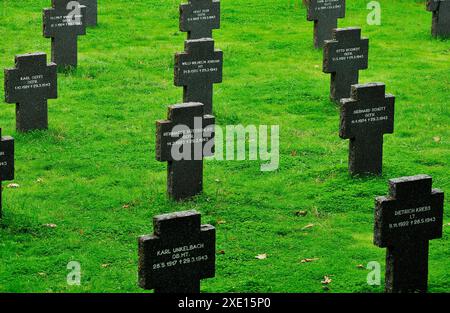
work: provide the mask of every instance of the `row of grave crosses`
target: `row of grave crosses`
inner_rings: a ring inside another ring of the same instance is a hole
[[[338,19],[345,17],[346,11],[346,0],[302,0],[307,8],[307,21],[314,21],[314,47],[320,49],[324,47],[326,40],[331,40],[333,37],[333,30],[338,27]],[[427,10],[433,12],[432,25],[432,36],[446,38],[450,38],[450,0],[427,0]]]
[[[169,106],[168,119],[156,122],[156,159],[161,162],[167,162],[167,190],[170,198],[177,201],[188,199],[201,193],[203,189],[203,158],[214,155],[214,129],[215,119],[213,115],[213,84],[222,82],[223,52],[215,49],[211,30],[220,28],[220,2],[216,0],[190,0],[190,2],[180,5],[180,30],[188,33],[184,51],[175,54],[174,78],[175,86],[183,87],[183,104]]]
[[[32,53],[15,56],[15,68],[5,69],[5,102],[16,104],[16,129],[20,132],[25,132],[37,130],[44,130],[48,128],[48,112],[47,99],[57,99],[57,71],[77,66],[77,36],[86,34],[86,26],[97,26],[97,0],[80,0],[76,1],[66,0],[52,0],[52,8],[44,9],[43,18],[43,32],[45,37],[52,38],[52,62],[47,65],[47,57],[45,53]]]
[[[385,289],[386,293],[426,293],[428,288],[428,272],[429,240],[442,238],[444,194],[440,189],[432,189],[432,178],[426,174],[417,176],[396,178],[389,181],[389,196],[376,197],[374,232],[374,245],[387,249],[386,258]],[[200,293],[200,280],[215,277],[216,231],[212,225],[201,225],[201,215],[195,211],[185,211],[155,216],[153,220],[154,234],[138,237],[138,253],[139,257],[138,276],[139,286],[144,289],[154,289],[155,293]]]

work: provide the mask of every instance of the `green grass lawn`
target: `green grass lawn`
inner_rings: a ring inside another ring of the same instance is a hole
[[[202,281],[202,292],[381,292],[384,286],[368,286],[366,264],[371,261],[381,262],[384,274],[385,250],[373,246],[374,198],[387,193],[387,181],[391,178],[425,173],[434,176],[434,186],[447,193],[444,238],[431,242],[429,286],[432,292],[450,292],[450,126],[450,41],[436,40],[430,36],[431,13],[427,12],[423,1],[399,0],[382,0],[382,26],[369,26],[366,22],[368,0],[348,1],[347,16],[338,26],[361,26],[370,43],[369,69],[361,73],[360,82],[384,82],[397,99],[395,133],[385,136],[384,176],[351,179],[347,168],[348,142],[338,137],[339,109],[329,101],[329,75],[322,73],[322,53],[313,49],[313,24],[306,21],[306,9],[293,0],[222,0],[222,27],[214,32],[217,47],[224,51],[224,82],[215,86],[214,106],[218,124],[280,125],[280,168],[277,172],[262,173],[256,161],[209,161],[205,163],[204,194],[193,201],[179,204],[171,202],[166,197],[166,164],[155,161],[155,120],[166,118],[167,105],[182,102],[182,89],[173,86],[173,54],[183,49],[186,34],[178,32],[178,0],[100,0],[99,25],[79,39],[79,69],[59,76],[59,99],[49,101],[49,131],[22,134],[15,132],[15,107],[5,103],[1,104],[0,123],[4,135],[12,135],[16,141],[16,189],[4,188],[4,218],[0,225],[0,292],[140,292],[137,283],[137,236],[153,232],[151,219],[156,214],[193,209],[202,212],[203,222],[217,226],[217,255],[217,278]],[[0,5],[0,68],[12,67],[15,54],[42,51],[50,53],[50,40],[42,37],[42,9],[50,6],[50,0],[3,0]],[[68,286],[66,264],[71,261],[80,261],[82,269],[81,286]],[[327,291],[320,284],[326,274],[333,279]],[[304,258],[318,258],[315,262],[301,263]],[[267,260],[255,259],[258,254],[267,254]],[[295,211],[308,211],[306,216],[296,216]],[[56,229],[43,226],[56,223]],[[1,87],[0,98],[5,98]]]

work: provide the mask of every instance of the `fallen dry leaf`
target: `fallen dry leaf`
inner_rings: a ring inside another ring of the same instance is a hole
[[[15,183],[11,183],[7,185],[7,188],[19,188],[20,186],[20,185]]]
[[[359,265],[358,263],[357,268],[362,269],[366,268],[363,266],[365,265],[360,264]]]
[[[41,178],[39,178],[35,181],[38,183],[42,183],[43,181],[43,179]]]
[[[306,211],[296,211],[295,214],[295,216],[302,216],[302,217],[306,216],[308,212]]]
[[[319,260],[319,258],[305,258],[307,259],[303,259],[302,258],[301,263],[308,263],[313,262]]]
[[[217,251],[217,254],[220,255],[224,255],[225,253],[225,251],[224,250],[221,250]]]
[[[324,278],[321,282],[322,284],[327,285],[331,283],[332,281],[332,279],[328,276],[324,276]]]
[[[434,138],[433,136],[433,140],[437,143],[438,143],[442,140],[441,139],[439,136],[435,136]]]
[[[42,225],[45,227],[51,228],[55,228],[58,226],[55,224],[50,223]]]
[[[130,207],[130,205],[129,204],[125,204],[121,207],[125,209],[126,209]]]
[[[255,257],[255,258],[260,260],[267,259],[267,254],[260,254]]]
[[[215,179],[215,182],[219,183],[220,181],[220,179]]]
[[[291,156],[297,156],[297,151],[296,150],[292,150],[291,152]]]
[[[309,224],[305,226],[301,229],[304,230],[314,227],[313,226],[315,225],[313,224]]]
[[[102,264],[101,266],[102,268],[106,268],[110,266],[110,264]]]
[[[227,222],[224,220],[218,220],[217,223],[219,225],[224,224]]]

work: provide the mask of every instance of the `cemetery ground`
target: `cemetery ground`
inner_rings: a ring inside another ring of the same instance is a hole
[[[15,188],[4,183],[4,217],[0,224],[0,292],[140,292],[137,282],[137,237],[152,232],[151,218],[157,214],[194,209],[202,213],[202,221],[217,227],[217,277],[202,282],[203,292],[383,292],[384,286],[369,286],[366,281],[368,262],[381,262],[383,279],[385,251],[373,245],[374,197],[387,194],[387,181],[391,178],[426,173],[434,178],[433,186],[450,194],[450,74],[450,42],[433,39],[430,34],[431,14],[425,10],[424,1],[382,0],[382,26],[370,26],[366,24],[367,0],[348,1],[347,17],[339,21],[339,27],[361,26],[363,36],[370,38],[369,70],[360,72],[360,83],[384,82],[388,92],[397,96],[395,134],[385,136],[383,176],[377,177],[351,178],[348,173],[348,141],[338,138],[339,108],[329,100],[329,75],[322,73],[322,52],[313,49],[312,23],[306,21],[306,10],[296,1],[222,0],[222,29],[214,31],[215,46],[224,51],[224,82],[215,86],[214,107],[218,125],[280,125],[280,168],[274,172],[260,172],[260,161],[205,161],[204,194],[189,202],[175,203],[166,198],[166,164],[155,161],[155,120],[166,118],[168,104],[182,103],[182,89],[173,86],[173,53],[183,50],[185,34],[178,31],[178,1],[101,0],[98,27],[88,29],[87,35],[79,38],[79,66],[77,70],[59,75],[59,99],[49,101],[49,130],[25,134],[15,132],[15,105],[2,104],[0,118],[3,134],[16,138],[16,171]],[[2,1],[1,24],[0,67],[13,67],[14,55],[38,51],[50,53],[50,41],[42,37],[42,8],[51,6],[48,0]],[[430,242],[429,291],[450,292],[450,199],[445,197],[444,238]],[[69,286],[66,281],[69,261],[79,261],[82,271],[81,286]]]

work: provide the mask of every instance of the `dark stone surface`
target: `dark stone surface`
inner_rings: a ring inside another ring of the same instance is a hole
[[[210,225],[201,225],[201,215],[195,211],[186,211],[156,216],[153,220],[154,228],[154,234],[140,237],[138,241],[139,251],[139,287],[146,289],[154,289],[156,293],[200,293],[200,279],[211,278],[215,276],[215,255],[216,237],[215,228]]]
[[[323,47],[325,39],[326,40],[332,39],[332,33],[333,29],[338,27],[338,18],[344,18],[345,16],[346,5],[345,0],[303,0],[307,8],[307,21],[314,21],[314,46],[319,49]]]
[[[395,97],[389,94],[385,96],[385,85],[381,83],[372,83],[363,85],[352,85],[351,98],[346,98],[341,100],[340,128],[340,137],[344,139],[350,139],[349,162],[349,170],[352,175],[367,174],[381,175],[382,171],[383,145],[383,135],[394,131],[394,111]]]
[[[175,86],[184,86],[183,99],[184,102],[198,102],[204,104],[204,114],[213,114],[213,83],[222,83],[223,52],[219,50],[214,50],[214,41],[211,39],[198,39],[194,40],[187,40],[185,43],[185,52],[175,54]]]
[[[432,25],[432,35],[436,37],[450,38],[450,0],[427,0],[427,10],[433,12]]]
[[[2,181],[14,180],[14,138],[7,136],[2,136],[2,130],[0,127],[0,219],[2,216]]]
[[[73,68],[77,67],[78,41],[78,35],[86,35],[86,7],[81,5],[71,7],[72,3],[77,3],[70,0],[52,0],[52,8],[43,9],[43,33],[45,38],[52,38],[52,62],[57,63],[58,69],[63,70],[73,67]],[[78,9],[80,14],[73,15],[72,19],[68,18],[75,13]]]
[[[16,127],[19,132],[25,132],[35,130],[48,129],[48,120],[47,99],[57,99],[57,73],[56,64],[52,63],[47,65],[47,57],[45,53],[35,53],[33,54],[17,55],[15,58],[15,64],[16,68],[9,69],[5,69],[5,101],[8,103],[16,103]]]
[[[432,189],[432,178],[427,175],[417,175],[417,176],[397,178],[389,181],[389,195],[385,197],[376,197],[374,243],[378,246],[383,248],[387,247],[386,266],[386,291],[392,293],[427,292],[428,270],[428,262],[429,240],[442,238],[444,193],[437,189]]]
[[[331,73],[331,77],[330,98],[339,104],[341,99],[350,97],[351,86],[359,83],[359,70],[367,69],[368,65],[369,39],[365,38],[361,38],[361,29],[352,27],[350,28],[333,29],[333,39],[325,41],[324,49],[323,70],[324,73]]]
[[[220,28],[220,0],[189,0],[188,3],[182,4],[180,6],[180,31],[184,32],[188,32],[188,39],[212,38],[212,30]]]
[[[212,115],[203,115],[204,106],[200,103],[187,103],[177,105],[169,106],[168,120],[156,121],[156,160],[163,162],[168,161],[168,167],[167,188],[169,196],[174,200],[178,201],[190,198],[202,192],[203,188],[203,158],[207,156],[213,156],[214,152],[214,129],[215,119]],[[186,153],[182,156],[178,157],[172,153],[172,149]],[[189,133],[181,129],[175,129],[183,125]]]
[[[81,5],[86,6],[86,26],[89,27],[97,26],[98,20],[98,1],[96,0],[78,0],[78,1]]]

